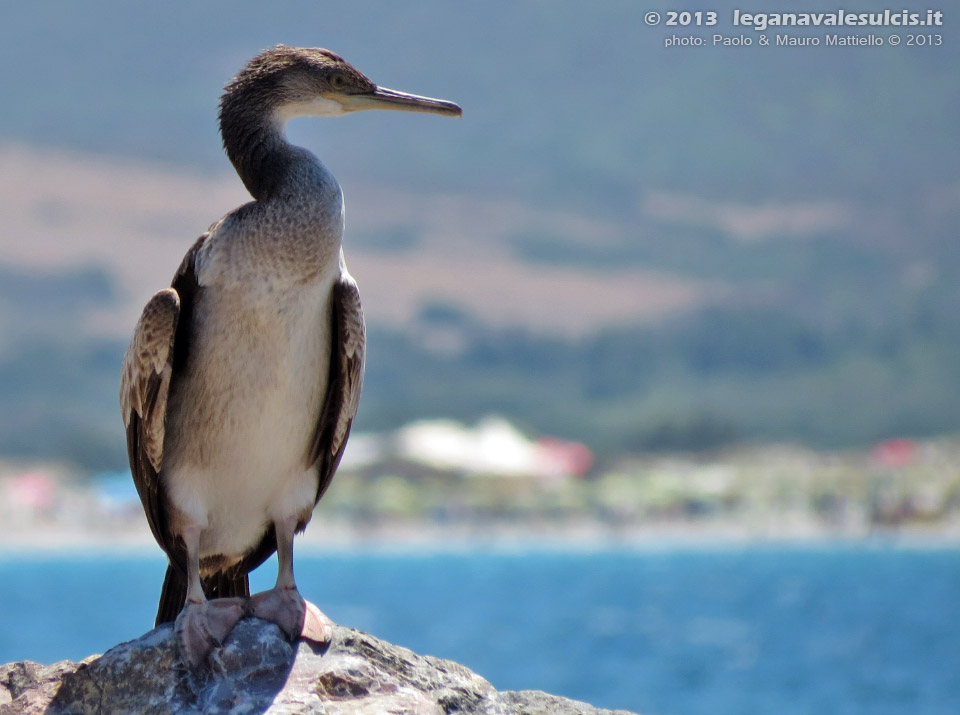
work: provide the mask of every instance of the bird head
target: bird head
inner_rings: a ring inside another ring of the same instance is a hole
[[[236,102],[242,101],[246,106],[257,105],[260,111],[266,111],[282,124],[294,116],[337,116],[356,111],[376,109],[422,112],[460,117],[462,110],[454,103],[379,87],[362,73],[333,52],[319,48],[302,48],[277,45],[258,54],[227,84],[221,102],[221,119]]]

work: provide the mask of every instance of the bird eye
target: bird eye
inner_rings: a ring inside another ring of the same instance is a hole
[[[332,86],[336,89],[343,89],[346,85],[346,79],[344,75],[340,74],[334,74],[331,79]]]

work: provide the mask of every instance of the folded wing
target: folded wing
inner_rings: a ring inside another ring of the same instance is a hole
[[[180,298],[176,290],[168,288],[158,292],[148,301],[137,324],[134,335],[125,355],[122,368],[120,394],[121,409],[127,435],[128,454],[133,478],[152,531],[159,544],[169,552],[160,488],[159,474],[162,468],[166,408],[173,368],[174,345],[181,308]]]
[[[341,278],[334,286],[332,296],[332,337],[330,371],[327,393],[320,413],[314,440],[308,460],[317,467],[319,476],[317,502],[321,498],[331,481],[342,456],[358,406],[363,380],[365,353],[365,325],[357,286],[341,261]]]

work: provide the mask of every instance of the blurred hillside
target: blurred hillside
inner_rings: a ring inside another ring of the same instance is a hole
[[[6,7],[0,33],[5,104],[0,127],[0,454],[66,457],[91,468],[121,467],[125,460],[116,397],[120,356],[138,311],[149,294],[166,284],[185,250],[206,225],[246,198],[220,150],[215,120],[219,89],[253,52],[274,42],[328,46],[387,86],[456,100],[466,108],[463,122],[373,112],[337,121],[298,120],[290,138],[318,153],[342,181],[348,205],[346,251],[371,321],[368,374],[358,428],[385,430],[418,418],[443,416],[471,421],[491,412],[509,415],[534,431],[584,441],[604,460],[640,450],[705,450],[742,442],[789,441],[829,448],[960,430],[960,249],[959,37],[948,25],[940,47],[666,50],[666,27],[649,28],[635,3],[423,3],[211,2],[165,6],[102,0],[81,5],[59,1]]]

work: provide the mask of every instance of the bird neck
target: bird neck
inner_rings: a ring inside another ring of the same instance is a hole
[[[282,194],[285,184],[292,180],[296,166],[305,160],[306,151],[290,144],[284,135],[285,117],[273,107],[266,105],[232,103],[225,100],[220,112],[220,128],[225,150],[231,162],[250,194],[258,201],[268,200]]]

